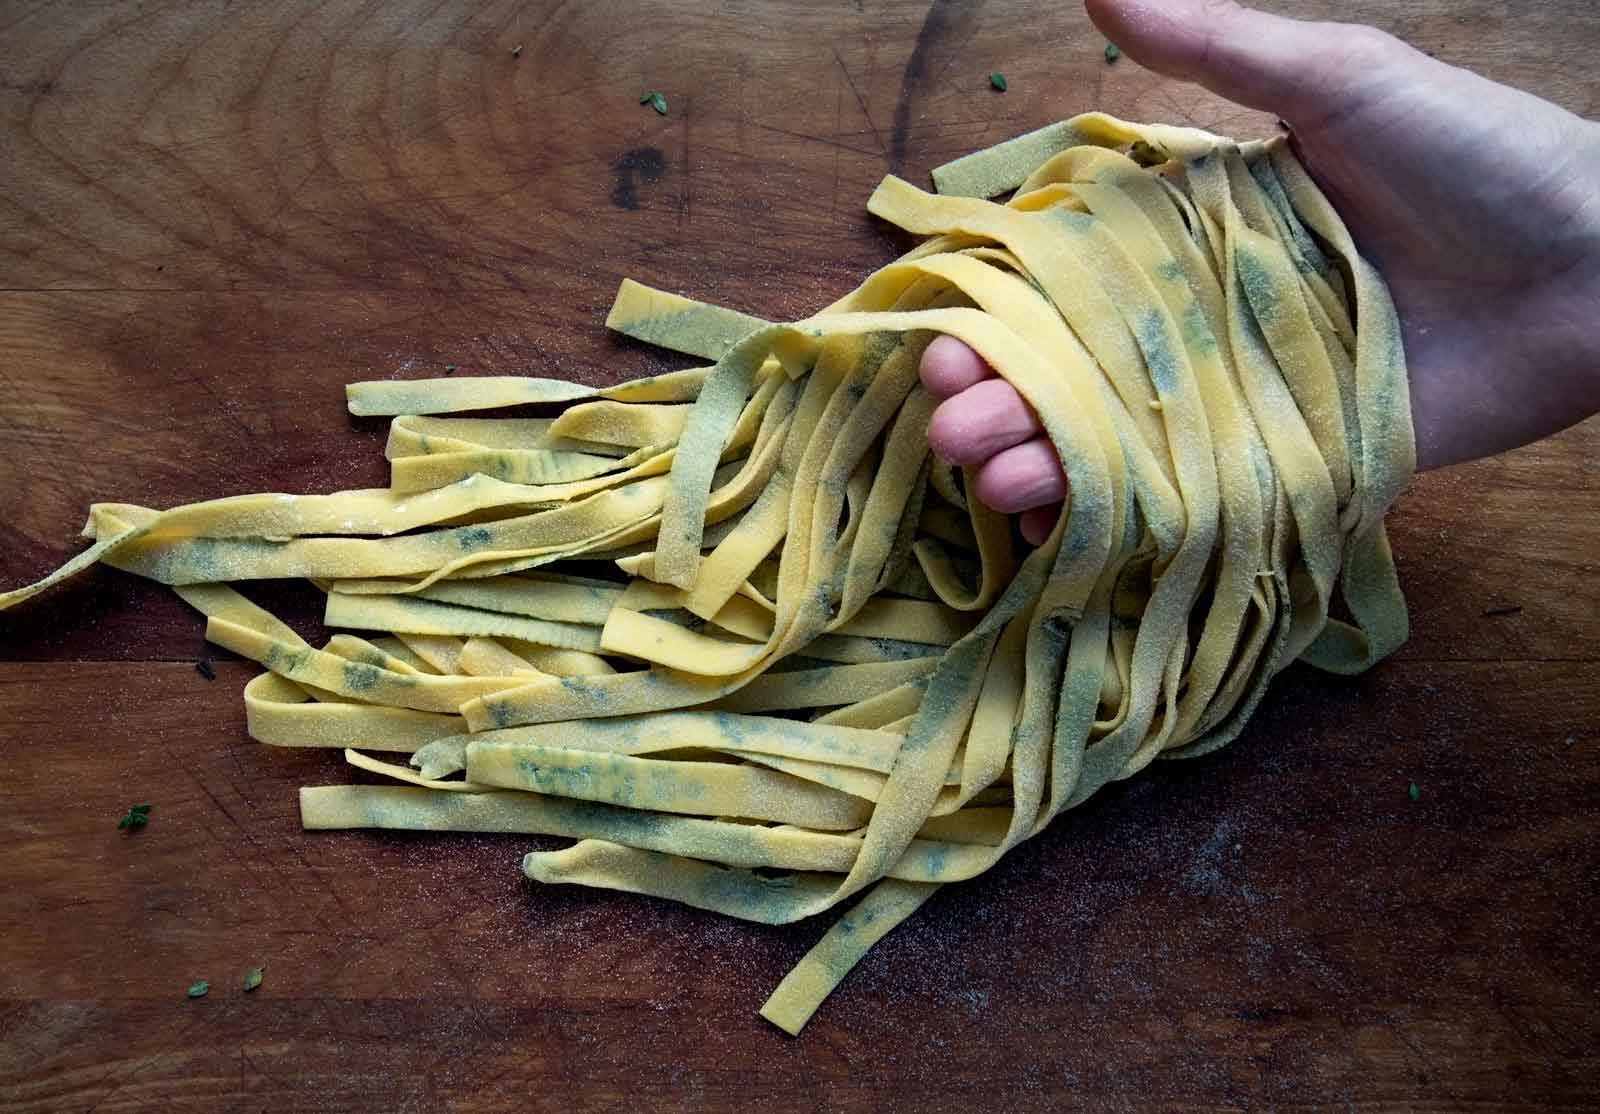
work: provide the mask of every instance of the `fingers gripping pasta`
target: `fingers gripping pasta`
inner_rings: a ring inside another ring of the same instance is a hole
[[[1382,282],[1283,141],[1248,143],[1091,113],[936,170],[937,196],[887,177],[868,201],[870,212],[926,240],[833,305],[797,323],[775,324],[624,281],[607,324],[711,363],[603,389],[514,377],[353,383],[351,413],[392,416],[390,488],[320,495],[254,494],[161,510],[96,503],[85,531],[93,545],[53,575],[0,597],[9,607],[97,561],[169,584],[207,617],[207,637],[267,668],[244,689],[250,734],[269,745],[340,747],[349,762],[396,784],[308,786],[300,794],[304,826],[513,832],[573,837],[573,846],[525,856],[527,877],[657,895],[749,920],[783,924],[857,900],[771,995],[762,1015],[793,1034],[871,946],[944,884],[972,877],[1110,780],[1130,776],[1156,757],[1203,754],[1237,736],[1272,677],[1296,658],[1339,673],[1364,670],[1405,640],[1406,616],[1382,519],[1415,463],[1397,315]],[[1024,551],[1006,518],[966,497],[972,479],[931,458],[924,435],[935,402],[917,381],[921,349],[939,332],[966,341],[1034,408],[1063,465],[1070,497],[1046,543]],[[385,634],[340,634],[317,650],[225,582],[303,576],[325,591],[327,625]],[[531,402],[565,404],[554,420],[448,416]],[[572,575],[561,561],[614,561],[615,580]],[[1329,617],[1338,592],[1352,621]],[[364,752],[410,754],[409,766]]]

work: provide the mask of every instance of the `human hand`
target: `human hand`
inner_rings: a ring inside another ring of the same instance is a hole
[[[1600,410],[1600,127],[1541,99],[1437,61],[1370,27],[1291,20],[1244,8],[1229,0],[1085,0],[1091,19],[1130,56],[1160,73],[1191,80],[1244,105],[1273,112],[1291,125],[1295,150],[1389,285],[1401,318],[1420,468],[1438,467],[1527,444]],[[924,384],[943,401],[930,424],[929,441],[941,457],[976,468],[976,494],[996,510],[1021,513],[1021,531],[1030,542],[1040,542],[1053,524],[1066,488],[1059,464],[1027,404],[960,341],[942,336],[928,346],[920,367]]]

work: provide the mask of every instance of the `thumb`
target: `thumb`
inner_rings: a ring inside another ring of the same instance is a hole
[[[1275,113],[1300,128],[1313,128],[1352,106],[1359,89],[1374,87],[1373,79],[1413,52],[1390,35],[1363,25],[1300,21],[1246,8],[1231,0],[1084,0],[1090,18],[1107,37],[1143,65],[1168,76],[1198,82],[1215,93],[1246,106]]]

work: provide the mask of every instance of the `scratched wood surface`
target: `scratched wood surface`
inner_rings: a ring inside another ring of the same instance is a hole
[[[1514,454],[1417,480],[1392,517],[1415,636],[1397,659],[1354,681],[1291,670],[1236,747],[1116,785],[974,883],[950,888],[878,949],[795,1041],[766,1026],[755,1009],[824,927],[756,928],[648,899],[523,884],[515,865],[530,839],[298,831],[295,787],[347,778],[333,757],[265,750],[245,737],[239,694],[253,667],[218,654],[215,682],[197,674],[201,622],[161,588],[101,570],[0,619],[0,1111],[256,1111],[915,1110],[953,1101],[988,1110],[1595,1110],[1600,976],[1592,940],[1600,894],[1600,423]],[[381,427],[345,416],[340,386],[352,377],[525,372],[601,382],[673,365],[605,335],[599,321],[623,274],[779,318],[828,302],[903,246],[863,214],[863,199],[886,170],[919,179],[946,158],[1091,107],[1254,135],[1272,122],[1101,55],[1103,43],[1072,2],[627,3],[1,2],[0,24],[0,585],[32,580],[75,551],[84,508],[97,497],[162,505],[250,490],[314,491],[382,482]],[[1363,19],[1590,116],[1600,112],[1600,11],[1587,0],[1300,0],[1282,11]],[[262,585],[256,595],[313,632],[312,595],[296,585]],[[135,800],[154,804],[149,828],[129,837],[114,823]],[[666,93],[666,118],[636,103],[646,88]],[[238,979],[260,964],[265,984],[245,996]]]

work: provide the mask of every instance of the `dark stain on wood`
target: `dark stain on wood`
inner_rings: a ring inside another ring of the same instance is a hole
[[[920,99],[928,90],[931,80],[942,70],[935,66],[936,57],[943,53],[949,54],[945,70],[958,59],[965,43],[976,29],[978,13],[984,4],[970,0],[932,0],[920,26],[912,51],[904,69],[891,127],[889,162],[890,173],[900,174],[904,168],[910,144],[913,117]]]
[[[639,208],[638,187],[640,183],[652,184],[660,180],[665,173],[666,159],[660,149],[653,147],[643,147],[626,151],[615,160],[613,167],[615,181],[611,194],[611,202],[614,207],[633,212]]]

